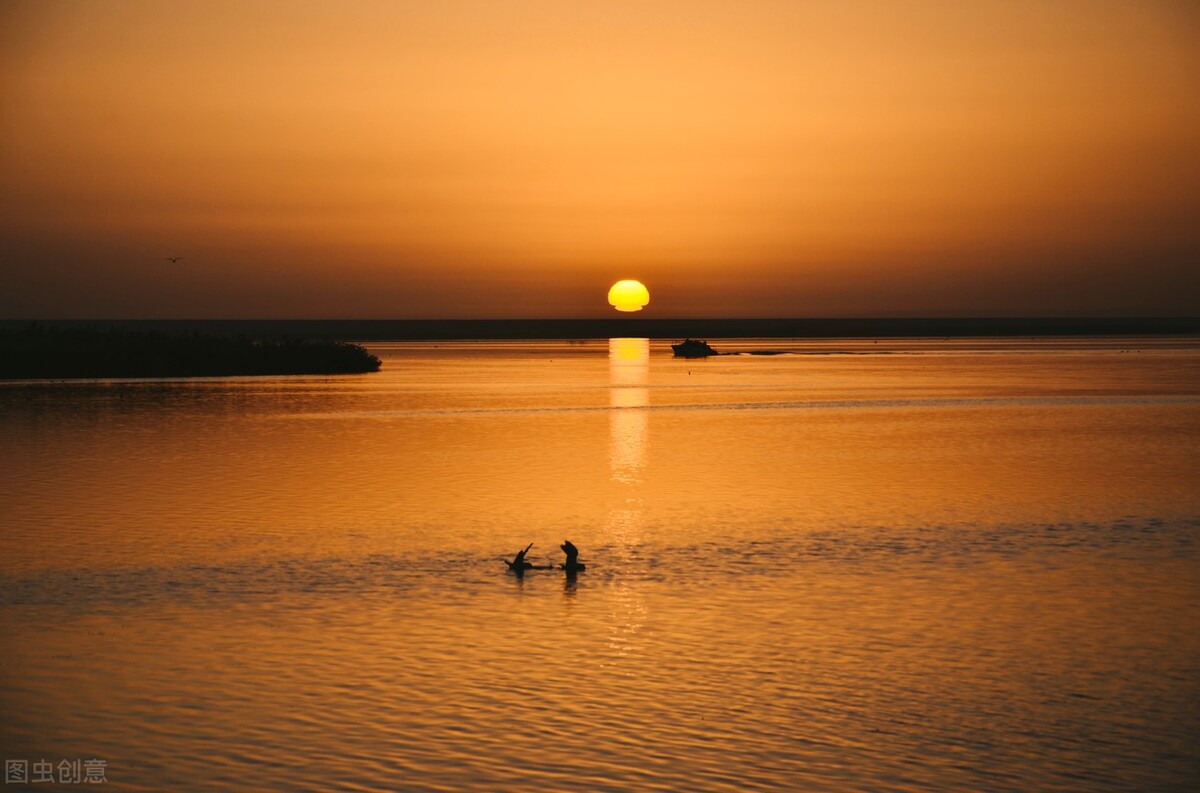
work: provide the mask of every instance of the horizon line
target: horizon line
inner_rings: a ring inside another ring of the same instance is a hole
[[[671,338],[882,338],[1069,336],[1200,336],[1200,317],[1159,317],[1040,317],[898,318],[894,317],[786,318],[679,318],[464,319],[116,319],[0,320],[0,329],[11,332],[37,327],[102,331],[122,329],[164,332],[256,336],[262,338],[309,338],[346,341],[377,340],[413,341],[506,339],[511,340],[590,339],[624,337]]]
[[[988,314],[968,315],[920,314],[904,315],[874,314],[759,316],[651,316],[637,315],[572,317],[566,316],[544,317],[509,317],[497,316],[475,317],[392,317],[382,316],[360,317],[344,316],[322,317],[291,316],[285,317],[253,316],[221,317],[190,316],[182,317],[132,317],[110,316],[48,317],[0,317],[0,323],[37,322],[57,323],[74,322],[389,322],[605,322],[619,323],[652,322],[816,322],[869,321],[889,322],[1062,321],[1199,321],[1200,316],[1199,312],[1165,314],[1153,313],[1095,314]]]

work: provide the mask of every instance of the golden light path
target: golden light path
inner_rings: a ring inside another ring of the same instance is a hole
[[[640,281],[631,279],[623,279],[613,284],[608,293],[608,302],[619,311],[628,312],[639,311],[649,303],[649,293],[647,289]]]

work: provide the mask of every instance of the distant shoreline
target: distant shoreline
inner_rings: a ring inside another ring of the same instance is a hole
[[[333,341],[516,339],[596,339],[616,337],[644,337],[660,339],[710,338],[920,338],[969,337],[1194,335],[1200,333],[1200,317],[1038,318],[968,318],[656,319],[616,317],[605,319],[301,320],[248,319],[218,320],[0,320],[0,330],[17,331],[34,325],[44,328],[83,328],[102,331],[117,329],[134,332],[247,336],[263,339],[315,339]]]
[[[252,337],[244,334],[214,334],[176,328],[170,330],[111,326],[63,326],[29,323],[17,328],[0,325],[0,380],[204,377],[286,375],[357,374],[378,371],[381,361],[358,345],[338,341]]]

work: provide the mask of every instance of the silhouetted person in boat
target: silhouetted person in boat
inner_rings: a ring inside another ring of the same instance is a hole
[[[505,561],[509,568],[518,575],[523,575],[525,571],[533,569],[539,569],[548,570],[553,569],[553,565],[549,564],[539,567],[525,560],[525,556],[532,547],[533,543],[530,543],[526,548],[518,552],[512,561]]]
[[[530,543],[525,549],[521,550],[517,553],[512,561],[505,561],[509,569],[520,574],[529,569],[533,568],[533,564],[524,560],[527,553],[532,547],[533,543]]]
[[[578,562],[578,548],[567,539],[560,547],[566,555],[566,561],[561,568],[570,573],[580,571],[585,569],[585,565]]]

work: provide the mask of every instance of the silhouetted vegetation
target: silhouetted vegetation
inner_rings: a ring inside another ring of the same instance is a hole
[[[289,339],[268,339],[195,333],[177,334],[141,330],[47,327],[32,325],[19,329],[0,329],[0,378],[200,377],[205,376],[357,373],[378,371],[381,361],[360,346],[348,343]]]

